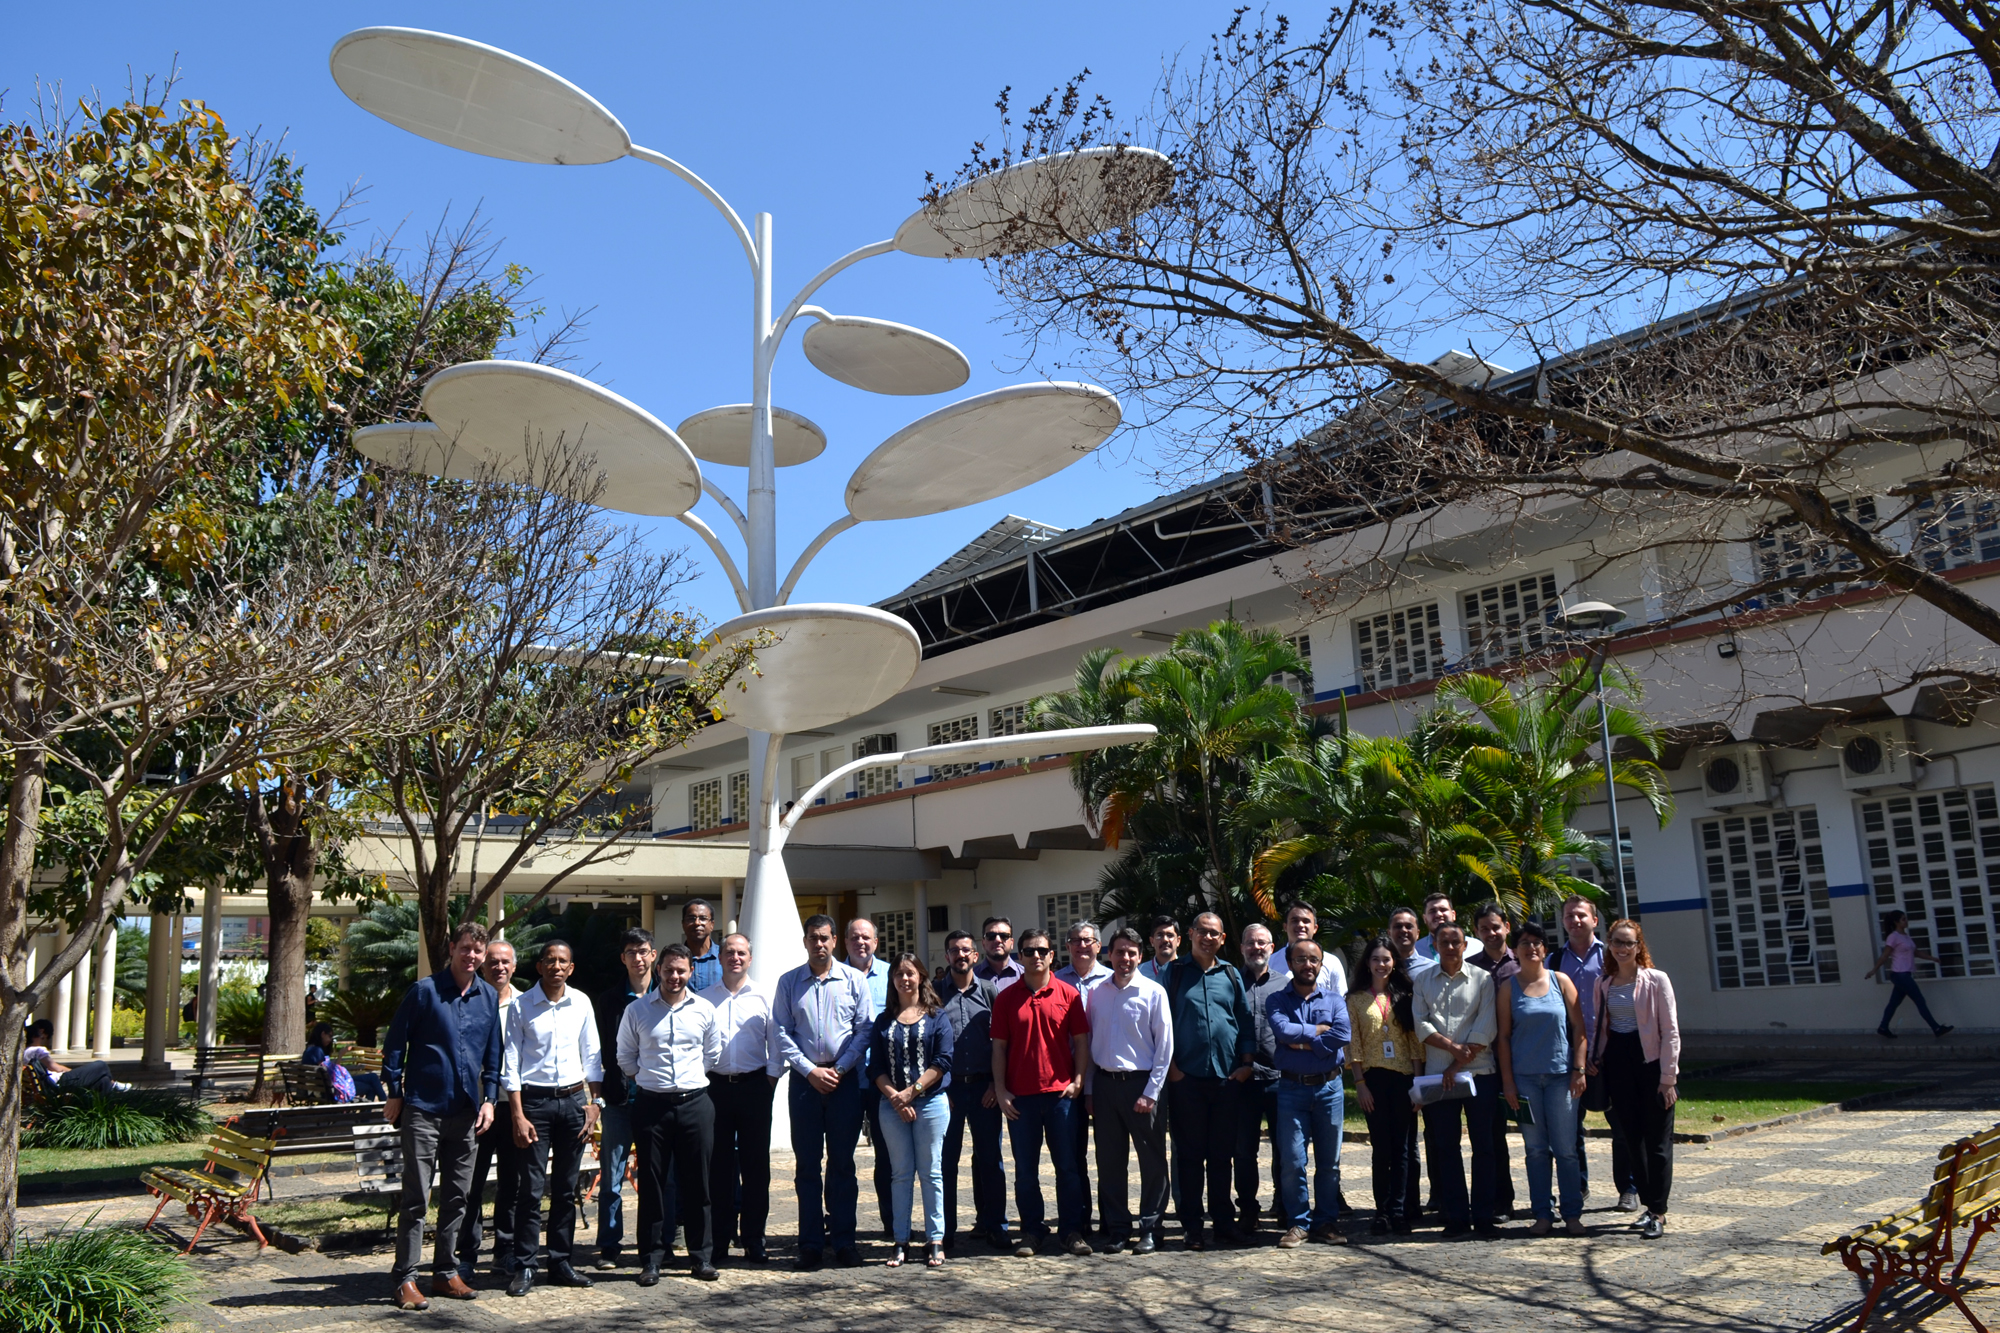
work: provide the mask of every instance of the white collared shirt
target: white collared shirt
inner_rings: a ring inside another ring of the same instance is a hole
[[[591,1000],[580,991],[568,986],[561,1000],[551,1001],[540,984],[513,1000],[511,1018],[502,1007],[504,1055],[500,1087],[509,1093],[527,1087],[569,1087],[581,1082],[602,1082],[603,1072],[600,1041]]]
[[[723,982],[701,991],[699,997],[715,1008],[721,1043],[721,1054],[712,1072],[728,1075],[738,1075],[760,1070],[774,1078],[785,1071],[779,1051],[769,997],[747,977],[734,993]]]
[[[707,1088],[707,1073],[717,1065],[722,1055],[722,1038],[715,1007],[696,993],[686,992],[680,1002],[670,1007],[657,989],[627,1005],[617,1037],[617,1065],[642,1088],[651,1092],[690,1091]]]
[[[1173,1030],[1167,993],[1162,985],[1135,971],[1131,983],[1121,988],[1113,975],[1095,986],[1086,1002],[1092,1067],[1112,1071],[1128,1072],[1144,1070],[1150,1073],[1143,1095],[1158,1102],[1173,1058]]]

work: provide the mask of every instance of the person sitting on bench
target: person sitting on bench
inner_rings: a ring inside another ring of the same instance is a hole
[[[107,1062],[93,1060],[74,1067],[66,1066],[55,1060],[49,1048],[54,1038],[54,1024],[49,1020],[37,1020],[29,1025],[26,1032],[26,1046],[22,1053],[22,1065],[40,1068],[55,1086],[62,1089],[82,1088],[98,1092],[122,1092],[131,1090],[132,1084],[112,1080]]]
[[[335,1039],[332,1023],[316,1022],[309,1031],[308,1043],[302,1055],[302,1062],[307,1065],[318,1065],[326,1067],[329,1083],[337,1102],[346,1103],[361,1099],[379,1101],[385,1098],[380,1075],[373,1072],[352,1073],[333,1059]]]

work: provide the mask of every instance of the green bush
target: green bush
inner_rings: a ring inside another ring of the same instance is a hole
[[[205,1136],[215,1126],[212,1118],[187,1096],[164,1090],[137,1090],[107,1093],[78,1088],[57,1090],[47,1105],[33,1112],[33,1124],[21,1134],[22,1147],[76,1150],[134,1147],[188,1141]]]
[[[220,1042],[239,1044],[259,1043],[264,1039],[266,1003],[262,992],[245,986],[223,986],[217,991],[217,1031]]]
[[[322,1000],[317,1009],[317,1018],[333,1023],[338,1036],[364,1046],[378,1046],[381,1031],[389,1026],[402,999],[401,993],[384,988],[366,986],[356,982]]]
[[[169,1246],[142,1231],[123,1227],[88,1228],[94,1213],[82,1229],[59,1228],[40,1240],[21,1235],[12,1258],[0,1264],[0,1328],[13,1333],[152,1333],[165,1327],[176,1308],[191,1296],[199,1281],[192,1267]]]

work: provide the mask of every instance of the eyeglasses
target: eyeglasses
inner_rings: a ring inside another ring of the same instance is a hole
[[[1021,954],[1028,957],[1044,957],[1053,954],[1053,949],[1047,946],[1031,946],[1020,949]]]
[[[1011,932],[987,931],[984,937],[988,940],[996,940],[1003,941],[1012,939]]]
[[[1629,939],[1613,939],[1610,943],[1610,947],[1615,949],[1626,948],[1637,948],[1637,940]]]

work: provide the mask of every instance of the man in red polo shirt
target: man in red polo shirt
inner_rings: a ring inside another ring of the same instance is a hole
[[[1084,1075],[1089,1057],[1089,1025],[1078,990],[1052,976],[1053,947],[1048,933],[1030,929],[1019,936],[1017,953],[1024,971],[1018,981],[997,994],[991,1018],[993,1080],[998,1102],[1008,1122],[1016,1175],[1016,1199],[1022,1239],[1015,1256],[1032,1257],[1048,1234],[1039,1175],[1043,1139],[1047,1140],[1057,1182],[1058,1227],[1063,1249],[1076,1256],[1090,1256],[1092,1248],[1082,1235],[1083,1184],[1075,1172],[1063,1168],[1073,1162]]]

